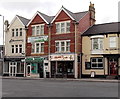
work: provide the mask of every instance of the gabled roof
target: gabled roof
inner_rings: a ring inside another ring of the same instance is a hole
[[[116,33],[120,33],[120,29],[117,27],[120,26],[120,22],[115,22],[111,23],[99,24],[91,26],[87,31],[82,34],[83,36],[96,35],[105,34]]]
[[[62,6],[58,13],[56,15],[51,22],[52,24],[54,21],[58,16],[61,12],[62,11],[63,11],[73,20],[77,21],[78,22],[84,15],[88,13],[88,11],[82,12],[74,13],[70,11],[64,7]]]
[[[30,20],[18,15],[16,15],[8,27],[9,29],[11,25],[12,25],[16,18],[20,21],[23,26],[26,26]]]
[[[54,16],[49,16],[38,11],[37,11],[33,17],[29,22],[27,25],[28,26],[32,21],[35,17],[37,15],[39,15],[48,25],[50,23]]]
[[[16,15],[21,21],[25,26],[27,25],[30,20],[18,15]]]

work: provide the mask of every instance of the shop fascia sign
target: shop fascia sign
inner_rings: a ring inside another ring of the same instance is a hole
[[[51,61],[58,60],[74,60],[74,55],[51,55],[50,58]]]
[[[48,40],[48,36],[39,36],[37,37],[28,37],[28,43],[41,42],[49,41]]]
[[[28,62],[43,62],[44,58],[26,58],[25,61]]]

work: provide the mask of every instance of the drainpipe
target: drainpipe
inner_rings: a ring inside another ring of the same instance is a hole
[[[74,76],[77,80],[78,76],[78,69],[77,56],[77,25],[80,23],[76,22],[74,23],[75,25],[75,47],[74,60],[74,70],[75,74]]]
[[[50,51],[51,47],[51,42],[50,44],[51,40],[51,24],[49,24],[48,27],[48,33],[49,31],[48,36],[48,60],[49,72],[49,76],[51,79],[51,68],[50,55],[51,49]]]

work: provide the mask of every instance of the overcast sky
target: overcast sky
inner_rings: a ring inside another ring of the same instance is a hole
[[[56,15],[58,11],[59,11],[62,5],[69,10],[73,12],[78,12],[87,11],[89,9],[89,5],[90,1],[95,4],[96,16],[96,24],[106,23],[113,22],[117,22],[118,20],[118,3],[120,0],[0,0],[0,13],[2,16],[3,14],[6,21],[7,19],[10,23],[15,16],[15,15],[19,15],[25,17],[29,19],[31,19],[36,12],[37,11],[39,11],[48,15],[52,15],[52,16]],[[0,16],[0,46],[2,43],[2,22],[3,24],[2,18],[4,18]]]

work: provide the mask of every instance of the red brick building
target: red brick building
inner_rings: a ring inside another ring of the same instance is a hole
[[[28,25],[27,40],[28,40],[26,46],[27,57],[26,62],[28,63],[27,65],[28,67],[27,72],[33,73],[35,72],[34,69],[41,71],[41,69],[38,69],[41,67],[41,65],[44,70],[44,72],[49,72],[49,76],[52,77],[68,77],[76,78],[80,77],[81,73],[81,60],[82,50],[81,34],[85,31],[92,25],[95,23],[95,11],[94,4],[91,4],[90,2],[89,10],[84,12],[82,12],[74,13],[63,7],[61,7],[61,8],[57,14],[53,17],[54,16],[48,16],[42,13],[38,12],[37,12],[31,20]],[[48,67],[46,66],[43,60],[46,60]],[[46,69],[46,71],[44,67],[48,68]]]

